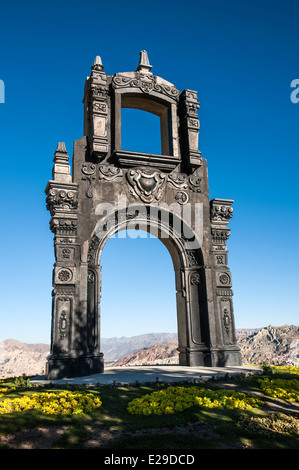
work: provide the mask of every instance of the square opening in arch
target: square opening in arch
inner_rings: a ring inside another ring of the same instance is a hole
[[[121,120],[122,124],[121,129],[121,134],[122,150],[127,150],[135,152],[140,152],[152,154],[162,154],[161,127],[160,117],[147,111],[130,108],[122,108],[121,113]]]

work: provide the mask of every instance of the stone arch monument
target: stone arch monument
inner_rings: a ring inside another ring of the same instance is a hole
[[[181,92],[171,83],[153,74],[146,51],[141,51],[136,71],[106,76],[100,56],[96,58],[84,88],[84,137],[74,142],[72,170],[64,143],[58,143],[54,156],[53,175],[46,188],[47,207],[51,214],[50,227],[54,235],[55,261],[53,273],[51,352],[46,368],[47,378],[54,379],[94,374],[104,371],[104,361],[100,345],[101,252],[108,238],[119,230],[138,228],[155,234],[168,249],[172,259],[175,272],[177,307],[179,364],[190,366],[241,366],[241,354],[236,344],[232,296],[232,279],[227,263],[227,240],[230,234],[228,223],[232,215],[232,200],[222,199],[209,200],[207,163],[198,149],[199,121],[197,91],[186,89]],[[121,144],[121,108],[133,108],[159,115],[161,132],[161,155],[124,151]]]

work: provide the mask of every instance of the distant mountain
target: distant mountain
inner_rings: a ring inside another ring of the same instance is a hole
[[[237,341],[241,351],[243,362],[245,364],[253,363],[258,364],[265,362],[274,365],[289,365],[299,361],[299,327],[295,326],[284,325],[280,327],[269,326],[261,329],[244,329],[236,331]],[[126,355],[113,363],[113,367],[124,366],[144,365],[157,364],[178,364],[178,358],[177,343],[172,344],[157,344],[147,347]]]
[[[243,338],[248,336],[260,330],[262,328],[254,328],[248,329],[242,328],[244,329],[236,329],[236,337],[237,341],[239,341]]]
[[[299,326],[289,325],[277,326],[270,326],[260,329],[247,336],[241,337],[238,342],[244,363],[256,363],[267,362],[271,364],[283,365],[290,364],[297,361],[299,364]]]
[[[289,325],[273,326],[257,329],[240,329],[236,331],[237,341],[240,348],[244,364],[267,362],[271,364],[285,365],[299,362],[299,326]],[[116,366],[150,364],[167,364],[178,363],[177,340],[177,335],[173,333],[152,333],[130,337],[102,339],[102,348],[106,366],[110,365]],[[45,366],[50,350],[50,346],[46,344],[28,344],[12,339],[8,339],[0,342],[0,379],[24,375],[28,376],[44,374]]]
[[[0,379],[25,375],[27,376],[34,375],[40,375],[44,373],[46,361],[50,351],[49,345],[40,343],[34,344],[28,344],[12,339],[7,339],[2,342],[0,349]]]
[[[113,363],[113,367],[141,365],[152,365],[157,364],[161,365],[172,364],[178,364],[178,360],[179,354],[177,348],[177,343],[171,344],[163,344],[159,343],[152,346],[140,349],[136,352],[130,353],[119,359]]]
[[[129,337],[121,337],[119,338],[115,337],[107,339],[108,338],[101,338],[101,349],[104,354],[104,359],[109,362],[114,361],[118,359],[127,354],[135,352],[145,347],[149,347],[157,343],[168,344],[177,343],[177,333],[150,333]]]
[[[30,344],[11,339],[6,339],[0,343],[0,379],[24,375],[28,376],[33,375],[43,375],[45,371],[45,366],[47,361],[47,357],[50,353],[50,345],[41,343]],[[151,333],[131,337],[111,338],[101,338],[101,349],[104,354],[105,364],[107,365],[125,355],[136,351],[144,347],[151,346],[156,343],[172,343],[177,341],[177,335],[170,333]]]

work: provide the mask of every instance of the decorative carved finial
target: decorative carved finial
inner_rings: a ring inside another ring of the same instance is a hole
[[[102,61],[100,56],[96,56],[95,61],[94,59],[94,63],[92,67],[92,70],[96,70],[100,71],[104,70],[104,68],[102,64]]]
[[[66,149],[64,141],[57,144],[57,148],[54,154],[53,180],[66,183],[71,182],[72,178],[70,173],[69,156]]]
[[[149,62],[147,51],[143,50],[141,51],[140,52],[140,57],[138,66],[136,70],[137,71],[146,72],[150,72],[150,71],[152,67]]]
[[[63,142],[58,142],[56,152],[65,153],[67,153],[66,146],[65,148],[65,143]]]

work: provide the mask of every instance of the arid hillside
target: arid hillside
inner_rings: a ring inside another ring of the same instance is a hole
[[[160,344],[158,343],[150,347],[143,348],[133,353],[128,354],[114,362],[113,365],[115,367],[125,366],[144,365],[157,364],[161,365],[172,364],[178,364],[178,358],[177,343],[169,344]]]
[[[247,329],[237,330],[237,341],[241,351],[244,364],[268,362],[269,364],[286,365],[299,363],[299,326],[289,325],[271,326],[260,329]],[[130,337],[103,339],[102,344],[102,349],[104,353],[106,367],[112,366],[116,367],[137,365],[164,364],[178,364],[177,339],[176,334],[160,333],[162,334],[150,333],[152,334]],[[49,354],[49,344],[28,344],[12,339],[8,339],[0,342],[0,379],[24,375],[28,376],[44,374],[46,361]]]

